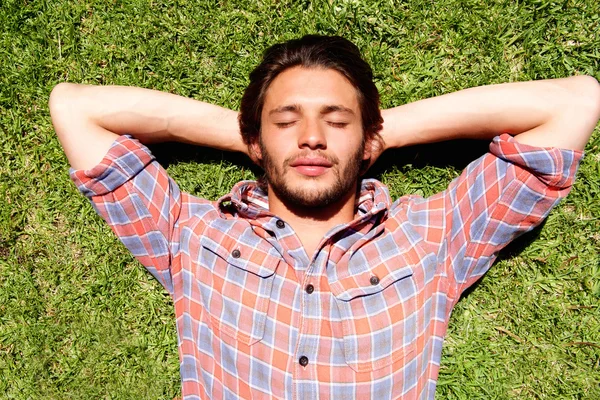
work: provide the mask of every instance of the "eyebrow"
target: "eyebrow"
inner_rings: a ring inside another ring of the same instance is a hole
[[[292,105],[288,105],[280,106],[274,109],[269,112],[269,115],[278,114],[276,113],[292,112],[299,113],[301,109],[300,105],[296,104],[290,104]]]
[[[342,105],[331,105],[324,107],[321,111],[322,116],[323,115],[328,114],[335,112],[339,112],[346,113],[353,115],[355,114],[353,110],[349,108]]]
[[[324,115],[336,112],[349,113],[347,114],[355,115],[354,111],[351,109],[342,105],[329,105],[322,108],[320,112],[321,115]],[[297,104],[288,105],[280,106],[270,111],[269,114],[270,115],[281,113],[290,112],[299,113],[303,107]]]

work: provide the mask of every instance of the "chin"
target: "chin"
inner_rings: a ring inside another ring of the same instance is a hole
[[[279,199],[283,203],[291,208],[314,209],[339,205],[343,205],[350,195],[354,192],[358,178],[355,174],[346,174],[345,177],[334,174],[327,173],[317,176],[313,176],[301,175],[288,171],[283,176],[271,175],[266,174],[269,182],[269,188]]]
[[[348,196],[349,192],[341,192],[333,185],[328,184],[326,185],[318,185],[318,187],[308,188],[304,187],[298,188],[280,188],[274,189],[282,201],[287,204],[295,207],[310,208],[321,208],[330,206],[338,203]]]

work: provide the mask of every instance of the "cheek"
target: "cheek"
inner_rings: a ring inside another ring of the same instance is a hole
[[[331,143],[333,145],[337,145],[340,149],[340,154],[352,155],[356,154],[357,150],[363,146],[363,138],[362,131],[348,131],[332,140]]]
[[[285,158],[286,152],[280,148],[279,143],[272,139],[268,137],[264,137],[260,144],[261,161],[263,168],[268,167],[272,169],[274,168],[278,168]]]
[[[265,135],[263,142],[263,151],[268,151],[271,158],[276,159],[284,158],[286,154],[289,154],[289,152],[294,150],[294,145],[295,143],[292,138],[281,135]]]

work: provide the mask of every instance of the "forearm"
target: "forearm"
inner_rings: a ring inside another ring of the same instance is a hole
[[[516,136],[518,141],[539,146],[583,149],[600,117],[600,88],[594,78],[581,76],[562,79],[514,83],[476,87],[437,97],[419,101],[383,111],[384,125],[382,136],[388,148],[460,138],[487,139],[504,132]]]
[[[238,128],[236,112],[213,105],[167,93],[132,87],[106,86],[91,86],[68,84],[61,84],[53,90],[50,100],[50,109],[55,130],[72,165],[76,168],[88,168],[98,163],[118,134],[130,134],[144,143],[152,143],[164,141],[178,141],[230,151],[245,151]]]

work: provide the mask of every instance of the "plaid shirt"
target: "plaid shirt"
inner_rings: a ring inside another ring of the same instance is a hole
[[[268,210],[268,197],[251,181],[238,182],[230,193],[214,203],[182,192],[144,145],[126,136],[118,137],[101,163],[89,171],[70,171],[73,180],[130,251],[172,295],[176,312],[183,396],[187,399],[285,398],[290,399],[431,399],[434,395],[444,337],[451,311],[461,293],[487,271],[500,249],[517,236],[537,226],[569,191],[583,152],[532,147],[516,143],[508,134],[494,139],[487,154],[470,164],[444,191],[429,198],[408,195],[392,203],[386,187],[374,180],[363,180],[354,221],[333,227],[310,258],[292,228]]]

